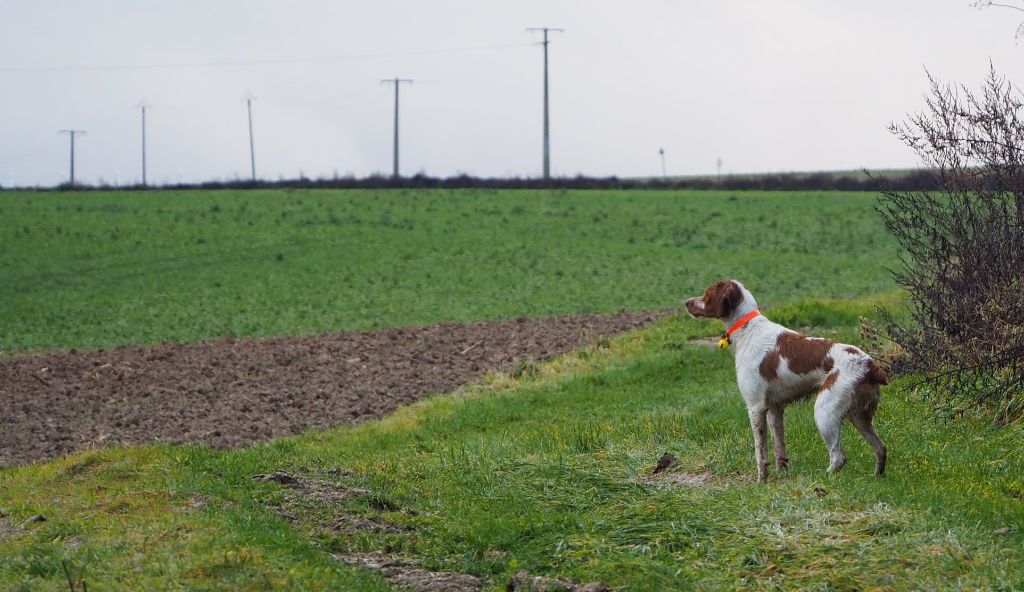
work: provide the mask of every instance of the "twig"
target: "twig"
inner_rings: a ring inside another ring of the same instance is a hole
[[[481,339],[460,352],[460,355],[464,355],[481,344],[483,343],[484,339]]]
[[[1012,5],[994,3],[994,2],[990,5],[993,6],[1008,8],[1023,12],[1024,12],[1024,8]]]
[[[63,571],[65,575],[69,586],[70,592],[76,592],[76,586],[72,577],[69,569],[67,560],[61,560],[61,566]]]

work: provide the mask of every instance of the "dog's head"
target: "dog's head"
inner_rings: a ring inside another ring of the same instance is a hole
[[[740,307],[745,304],[749,294],[737,280],[723,280],[709,286],[705,291],[703,296],[691,298],[685,301],[685,307],[690,315],[697,318],[702,317],[724,319],[733,316]]]

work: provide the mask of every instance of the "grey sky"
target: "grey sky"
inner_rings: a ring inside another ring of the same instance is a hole
[[[740,1],[375,0],[371,1],[137,0],[0,0],[0,185],[53,185],[67,178],[68,141],[56,131],[65,127],[89,130],[78,145],[77,176],[81,181],[136,182],[140,177],[138,101],[148,100],[149,174],[151,183],[248,177],[250,167],[243,94],[254,92],[257,173],[263,178],[390,172],[392,92],[378,80],[398,76],[416,79],[402,90],[402,173],[539,176],[541,161],[541,51],[525,27],[547,25],[565,28],[551,43],[552,169],[556,175],[652,175],[661,172],[657,149],[664,146],[670,175],[712,173],[719,155],[727,172],[748,172],[914,166],[916,158],[885,130],[888,123],[922,107],[926,68],[941,79],[979,85],[991,59],[1001,72],[1020,82],[1024,45],[1015,45],[1014,32],[1024,13],[993,7],[981,12],[964,0]],[[166,65],[181,67],[111,68],[107,66]],[[264,61],[246,66],[201,64]]]

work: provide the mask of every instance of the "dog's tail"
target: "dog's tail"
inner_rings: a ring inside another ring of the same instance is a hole
[[[887,385],[889,382],[889,378],[886,372],[873,360],[868,360],[868,372],[866,376],[867,380],[871,383],[881,385]]]

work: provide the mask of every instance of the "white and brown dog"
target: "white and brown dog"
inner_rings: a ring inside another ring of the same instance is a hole
[[[784,406],[817,393],[814,409],[815,421],[828,450],[830,459],[829,472],[839,471],[847,461],[840,440],[840,427],[844,418],[849,419],[874,450],[876,458],[875,475],[883,475],[888,451],[873,429],[872,419],[879,401],[880,386],[888,383],[886,372],[859,348],[823,339],[806,337],[770,321],[761,314],[751,293],[737,280],[725,280],[708,287],[703,296],[688,299],[684,304],[692,317],[709,317],[723,320],[727,328],[722,345],[734,345],[738,385],[746,404],[754,436],[759,480],[766,481],[768,472],[765,425],[770,427],[777,466],[782,470],[788,465],[783,426]]]

